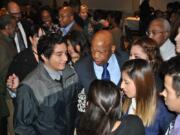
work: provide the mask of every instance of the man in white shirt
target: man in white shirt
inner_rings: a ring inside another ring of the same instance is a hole
[[[172,57],[176,56],[175,47],[175,45],[171,42],[169,38],[170,34],[170,30],[171,28],[169,23],[168,20],[167,20],[163,18],[159,18],[152,20],[149,26],[147,34],[148,36],[156,41],[160,50],[161,58],[162,56],[163,61],[169,60]]]

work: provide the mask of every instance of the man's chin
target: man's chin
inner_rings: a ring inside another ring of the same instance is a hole
[[[65,28],[65,25],[64,24],[60,24],[61,27],[64,28]]]
[[[59,66],[59,70],[64,70],[66,66],[66,64]]]
[[[96,65],[100,66],[104,65],[99,61],[95,61]]]

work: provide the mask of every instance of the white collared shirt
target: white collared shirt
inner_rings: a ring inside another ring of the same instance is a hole
[[[72,22],[67,26],[63,28],[60,28],[62,32],[62,35],[65,36],[70,30],[73,25],[74,25],[75,21]]]
[[[24,43],[26,48],[28,48],[27,37],[26,39],[26,34],[21,23],[19,22],[18,21],[17,25],[21,33]],[[21,50],[20,49],[18,40],[17,33],[15,33],[15,37],[14,38],[17,50],[18,54]]]
[[[53,80],[60,80],[62,75],[62,71],[56,71],[50,68],[44,64],[44,67],[50,76]]]
[[[109,64],[107,68],[110,74],[111,81],[115,83],[117,86],[119,82],[121,77],[121,73],[119,65],[116,57],[115,54],[112,54],[108,61]],[[94,61],[93,63],[95,74],[97,78],[97,79],[101,79],[103,70],[103,67],[102,66],[98,66]]]
[[[166,61],[175,56],[176,56],[175,47],[175,45],[169,40],[171,39],[167,39],[164,44],[160,47],[160,53],[163,60],[164,61]]]

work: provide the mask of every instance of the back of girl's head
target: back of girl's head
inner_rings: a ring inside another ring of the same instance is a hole
[[[110,81],[100,80],[94,80],[90,86],[88,96],[89,106],[90,108],[88,109],[93,109],[97,107],[98,108],[100,109],[100,113],[102,113],[104,115],[111,115],[111,113],[116,114],[115,110],[113,110],[117,107],[119,107],[120,100],[120,96],[119,89],[115,84]]]
[[[135,60],[130,60],[126,62],[125,63],[122,68],[122,72],[124,72],[128,74],[128,75],[133,81],[135,85],[136,89],[136,97],[138,103],[138,100],[149,101],[150,101],[154,94],[156,86],[155,88],[155,85],[154,74],[151,67],[147,61],[140,59],[133,59]]]
[[[115,84],[110,81],[100,80],[96,80],[92,82],[89,89],[88,98],[88,106],[85,114],[82,118],[80,124],[80,131],[78,135],[88,135],[92,134],[95,135],[107,135],[111,132],[112,126],[113,126],[115,121],[117,121],[120,116],[120,93],[119,89]]]
[[[159,69],[160,64],[162,63],[162,59],[160,55],[160,51],[159,51],[157,43],[152,39],[148,37],[142,37],[132,43],[132,46],[136,46],[136,45],[140,46],[147,55],[150,63],[152,64],[152,67],[155,72]]]

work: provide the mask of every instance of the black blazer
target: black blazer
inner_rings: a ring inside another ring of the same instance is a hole
[[[19,22],[21,23],[23,28],[26,35],[27,43],[27,44],[29,48],[31,44],[29,38],[29,37],[31,34],[32,29],[33,25],[34,24],[29,21],[24,19],[23,19]]]
[[[24,50],[15,56],[9,67],[8,74],[8,76],[13,74],[14,72],[19,78],[21,82],[31,71],[32,71],[37,67],[38,63],[35,58],[35,57],[31,48],[28,48]]]

